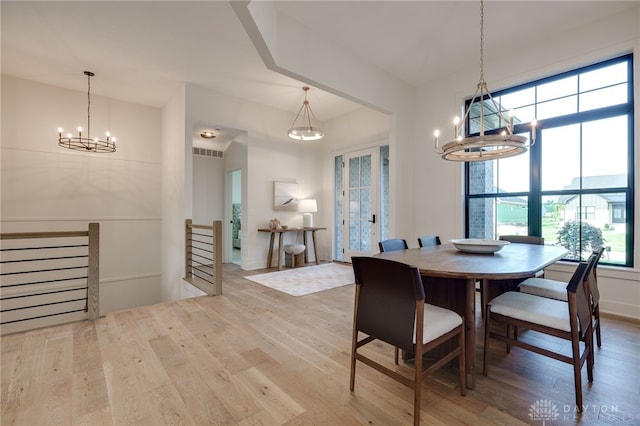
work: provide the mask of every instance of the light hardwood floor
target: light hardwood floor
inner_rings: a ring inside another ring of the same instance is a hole
[[[391,425],[412,423],[412,390],[358,363],[355,393],[349,393],[349,358],[353,303],[353,285],[298,298],[266,288],[243,278],[247,274],[234,265],[224,265],[224,296],[195,298],[112,313],[96,321],[70,324],[1,338],[1,425],[158,425],[165,424],[206,425],[273,425],[294,424],[317,425]],[[640,424],[640,325],[605,316],[603,322],[603,349],[597,350],[593,384],[589,387],[583,370],[585,411],[581,416],[575,413],[572,366],[515,348],[507,356],[502,345],[493,341],[489,377],[478,375],[476,388],[463,397],[458,393],[456,370],[445,368],[426,381],[422,404],[421,423],[441,425],[544,424],[530,416],[533,403],[549,401],[555,419],[546,424]],[[393,362],[393,349],[383,344],[373,345],[372,355]],[[476,347],[476,365],[482,364],[482,347]],[[481,346],[482,322],[478,321],[478,338]],[[410,368],[401,364],[399,370],[410,375]],[[525,331],[522,338],[536,338]]]

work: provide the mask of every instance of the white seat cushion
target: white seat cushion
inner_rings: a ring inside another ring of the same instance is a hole
[[[562,301],[524,293],[520,292],[511,291],[502,294],[489,302],[488,307],[489,311],[494,313],[565,331],[571,331],[570,327],[568,303]]]
[[[424,317],[423,340],[425,344],[445,334],[462,324],[462,319],[458,314],[453,311],[433,305],[425,303],[424,306]],[[414,325],[414,329],[413,342],[416,343],[415,322]]]
[[[567,282],[558,281],[542,278],[529,278],[518,285],[520,292],[558,300],[567,301],[567,290],[566,292]]]
[[[284,250],[285,252],[290,254],[297,255],[305,251],[306,246],[302,244],[286,244],[288,245],[284,245]]]

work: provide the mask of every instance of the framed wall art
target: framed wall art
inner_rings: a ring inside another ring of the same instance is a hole
[[[274,202],[273,209],[277,211],[297,211],[298,203],[298,187],[297,183],[274,181]]]

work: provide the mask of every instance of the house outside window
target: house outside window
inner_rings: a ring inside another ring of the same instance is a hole
[[[531,119],[537,118],[536,141],[526,154],[500,160],[466,163],[465,168],[465,232],[468,238],[494,239],[507,234],[543,236],[546,244],[568,246],[567,241],[578,241],[580,250],[569,255],[568,260],[586,259],[592,250],[602,245],[607,249],[601,262],[633,267],[633,208],[634,204],[633,131],[633,55],[617,58],[497,92],[492,94],[502,111],[514,113],[514,133],[531,138]],[[500,132],[504,126],[498,113],[491,115],[492,103],[485,98],[485,134]],[[469,137],[479,133],[479,101],[472,106],[465,128]]]

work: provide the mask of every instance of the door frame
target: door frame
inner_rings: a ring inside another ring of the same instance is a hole
[[[223,254],[223,263],[233,263],[233,215],[234,185],[234,175],[238,176],[240,181],[236,188],[240,191],[239,198],[242,212],[245,209],[242,201],[242,168],[237,168],[239,169],[227,170],[225,174],[225,178],[226,182],[225,189],[226,194],[225,198],[226,202],[224,226],[223,227],[223,240],[229,242],[224,245]],[[240,259],[236,264],[241,265],[242,259],[243,248],[241,243],[240,252]],[[239,234],[242,235],[242,228]]]
[[[343,188],[342,192],[343,202],[342,221],[343,261],[350,262],[352,256],[365,255],[371,255],[377,252],[380,230],[380,222],[379,218],[380,204],[380,182],[381,178],[380,173],[380,146],[375,146],[365,148],[343,153]],[[371,228],[370,252],[349,250],[349,229],[350,225],[349,204],[349,194],[348,179],[349,167],[348,162],[350,158],[361,157],[367,155],[371,155],[371,192],[372,198],[371,213],[376,219]]]

